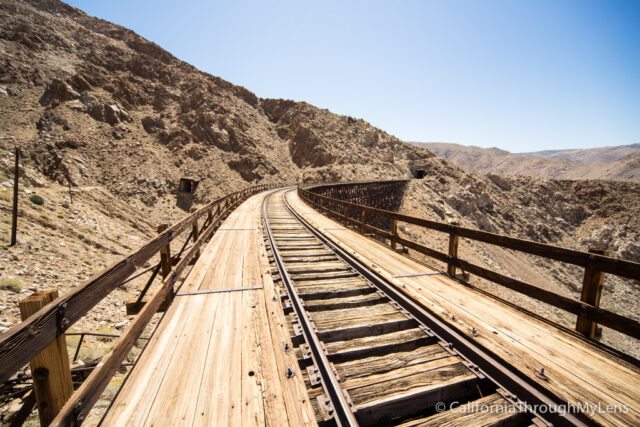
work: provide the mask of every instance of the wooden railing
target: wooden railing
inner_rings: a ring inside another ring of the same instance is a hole
[[[577,330],[590,338],[594,338],[595,324],[600,324],[640,340],[640,322],[598,307],[603,272],[631,279],[640,280],[640,263],[609,257],[601,253],[579,251],[459,226],[405,215],[395,212],[375,208],[317,194],[323,186],[305,188],[298,188],[298,193],[302,199],[315,208],[330,214],[344,223],[353,226],[363,234],[368,232],[389,240],[393,247],[399,244],[447,264],[447,274],[455,277],[455,269],[459,268],[470,273],[574,314],[578,315]],[[461,259],[458,255],[458,242],[460,237],[486,243],[513,250],[575,265],[586,268],[583,282],[583,300],[579,301],[504,275]],[[449,252],[445,253],[439,251],[400,237],[397,232],[399,222],[402,222],[449,234]],[[391,221],[391,230],[387,231],[371,225],[376,218],[385,218]]]
[[[48,304],[8,331],[0,337],[0,383],[4,382],[30,361],[117,287],[142,271],[150,270],[140,268],[156,254],[163,253],[160,264],[164,268],[162,285],[150,299],[144,302],[140,311],[101,362],[66,403],[52,423],[58,425],[80,424],[86,416],[110,380],[153,315],[164,301],[172,298],[174,291],[174,285],[189,263],[197,257],[201,248],[232,210],[251,195],[276,187],[275,185],[257,185],[222,197],[193,212],[182,220],[167,228],[135,251],[89,279],[75,289]],[[167,256],[169,244],[186,230],[190,230],[193,243],[177,261],[175,267]],[[206,218],[201,228],[197,229],[197,222],[202,216]]]

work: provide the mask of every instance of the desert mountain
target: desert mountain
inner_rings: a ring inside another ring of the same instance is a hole
[[[550,150],[527,153],[516,153],[521,155],[528,156],[550,158],[558,159],[568,163],[572,163],[580,165],[593,165],[605,163],[610,163],[628,155],[640,152],[640,144],[632,144],[628,145],[613,146],[585,149],[559,150]]]
[[[0,279],[19,280],[23,291],[57,287],[61,293],[152,236],[159,221],[172,222],[185,214],[175,208],[175,195],[180,177],[189,176],[202,180],[196,195],[197,204],[255,183],[412,178],[402,208],[410,214],[442,221],[457,220],[467,226],[583,250],[593,246],[607,248],[614,256],[640,261],[640,184],[632,182],[542,179],[549,176],[579,178],[580,168],[591,168],[562,159],[516,155],[496,149],[450,150],[439,159],[430,150],[406,143],[358,118],[337,115],[304,102],[260,98],[251,91],[200,71],[126,28],[92,17],[57,0],[2,0],[0,7],[0,243],[8,242],[14,145],[21,146],[24,156],[20,198],[22,222],[18,247],[0,251]],[[581,270],[463,241],[462,253],[492,268],[573,297],[578,295]],[[608,277],[602,304],[637,318],[638,285]],[[125,297],[113,294],[88,319],[85,329],[115,326],[127,319],[120,303]],[[638,182],[638,152],[597,167],[601,176],[587,176]],[[0,288],[0,299],[8,324],[19,319],[15,303],[24,295]],[[445,238],[406,227],[401,231],[433,247],[443,243]],[[569,326],[573,320],[541,307],[540,311]],[[32,192],[44,197],[43,206],[29,202]],[[636,345],[613,339],[615,343],[639,354]],[[73,204],[67,197],[67,184],[75,190]],[[507,295],[522,305],[533,306],[533,302]],[[137,296],[135,283],[128,292],[128,298]]]
[[[413,143],[418,146],[429,149],[437,155],[455,163],[474,173],[481,174],[491,173],[503,175],[525,175],[561,179],[598,179],[640,182],[640,144],[586,149],[545,151],[515,154],[498,148],[484,148],[447,143]]]
[[[434,157],[429,151],[407,144],[359,119],[337,115],[302,102],[259,98],[248,90],[202,72],[127,29],[92,17],[59,1],[3,1],[0,5],[0,98],[1,136],[21,145],[33,166],[47,177],[61,183],[71,182],[72,186],[101,185],[123,197],[137,197],[153,208],[159,200],[175,193],[180,176],[192,176],[202,180],[198,193],[201,199],[210,199],[251,183],[277,181],[358,179],[408,176],[412,161]]]

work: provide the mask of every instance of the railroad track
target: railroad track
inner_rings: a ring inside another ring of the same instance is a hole
[[[318,422],[341,425],[557,425],[583,425],[586,420],[562,413],[559,402],[505,366],[466,337],[417,305],[325,238],[287,206],[283,191],[279,191],[266,198],[263,208],[265,239],[270,249],[272,272],[281,292],[283,309],[287,315],[293,343]]]

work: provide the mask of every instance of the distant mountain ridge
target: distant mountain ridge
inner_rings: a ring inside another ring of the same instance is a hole
[[[623,157],[640,151],[640,143],[627,145],[600,147],[596,148],[586,149],[547,150],[543,151],[522,153],[514,153],[514,154],[533,157],[555,158],[566,162],[584,165],[589,165],[606,163],[610,163]]]
[[[513,153],[496,147],[486,148],[439,142],[429,143],[412,142],[414,145],[431,150],[435,154],[448,160],[476,174],[522,175],[561,179],[601,179],[619,181],[631,181],[640,182],[640,144],[636,144],[585,149],[553,150],[525,153]]]

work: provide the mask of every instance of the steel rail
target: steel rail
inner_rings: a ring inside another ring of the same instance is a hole
[[[296,219],[321,242],[346,263],[368,280],[381,291],[391,300],[396,302],[419,322],[425,326],[437,337],[457,350],[460,356],[478,366],[479,370],[496,385],[524,402],[529,412],[551,424],[559,426],[577,426],[596,425],[593,421],[581,413],[575,415],[568,410],[567,403],[525,376],[487,349],[466,337],[463,333],[452,327],[439,318],[435,313],[418,304],[376,272],[370,269],[360,261],[329,239],[292,209],[284,196],[285,206]]]
[[[311,325],[311,322],[304,309],[301,301],[293,286],[292,281],[285,267],[271,232],[267,208],[268,202],[273,192],[266,196],[263,202],[263,221],[270,246],[281,278],[287,289],[291,301],[301,326],[315,365],[318,369],[324,388],[332,404],[334,411],[334,419],[339,426],[359,426],[349,403],[343,393],[338,380],[332,371],[330,363],[321,346],[321,342],[315,333]]]

